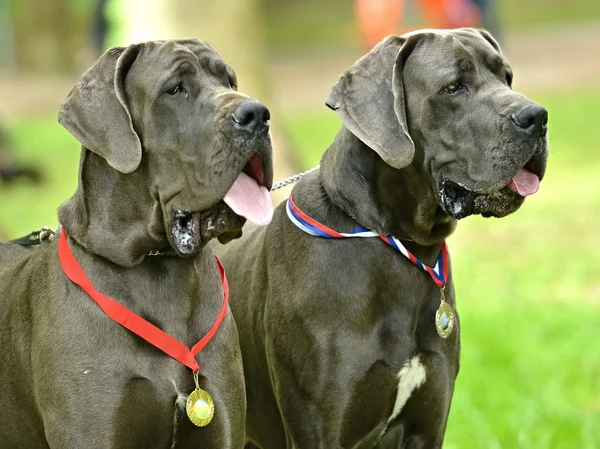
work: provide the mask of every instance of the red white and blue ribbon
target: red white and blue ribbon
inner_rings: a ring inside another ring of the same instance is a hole
[[[337,239],[358,237],[362,238],[373,237],[378,237],[394,249],[408,258],[410,262],[425,271],[428,272],[438,287],[443,288],[447,282],[448,276],[448,261],[447,248],[445,242],[442,243],[442,247],[435,266],[431,267],[422,262],[403,245],[399,239],[391,236],[384,236],[380,234],[363,227],[359,227],[348,233],[340,233],[318,222],[307,215],[297,207],[293,200],[292,195],[289,196],[286,208],[287,214],[292,223],[305,232],[314,236],[331,239]]]

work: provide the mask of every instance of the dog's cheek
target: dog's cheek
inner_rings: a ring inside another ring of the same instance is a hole
[[[522,161],[523,154],[531,152],[531,146],[537,146],[537,142],[532,142],[528,136],[515,133],[511,126],[507,125],[503,127],[498,140],[497,141],[501,143],[497,146],[493,155],[498,167],[507,169],[507,172],[498,173],[499,177],[504,178],[508,175],[512,175],[514,170],[518,170]]]
[[[241,238],[243,234],[242,230],[239,231],[221,234],[218,238],[218,241],[222,244],[226,244],[235,239],[237,239]]]

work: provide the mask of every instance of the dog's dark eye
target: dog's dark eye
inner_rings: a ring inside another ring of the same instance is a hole
[[[447,95],[452,95],[458,92],[463,86],[459,81],[456,81],[448,85],[443,88],[444,93],[449,94]]]
[[[184,94],[186,99],[187,98],[189,97],[188,93],[182,85],[182,83],[180,83],[172,89],[166,92],[168,93],[168,94],[173,96],[179,94]]]
[[[508,85],[508,86],[512,86],[513,76],[514,75],[510,72],[507,72],[506,75],[506,81]]]

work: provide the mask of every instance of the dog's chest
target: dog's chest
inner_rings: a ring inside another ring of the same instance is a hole
[[[361,437],[354,433],[358,440],[364,442],[381,437],[397,418],[406,414],[412,403],[411,399],[423,392],[436,375],[436,369],[431,370],[430,353],[441,353],[446,355],[440,358],[453,366],[454,362],[455,334],[446,341],[438,335],[435,326],[435,312],[439,304],[439,290],[428,286],[424,281],[422,286],[413,280],[412,286],[398,288],[397,281],[394,288],[383,288],[379,291],[381,296],[372,310],[373,321],[370,339],[375,348],[368,364],[363,366],[361,378],[353,384],[356,399],[364,395],[364,385],[370,385],[369,390],[380,392],[372,397],[373,405],[370,410],[360,409],[359,402],[351,401],[350,408],[354,424],[361,418],[364,425]],[[349,433],[362,431],[355,426]]]
[[[359,379],[352,383],[352,395],[345,408],[342,436],[342,440],[348,443],[346,447],[373,447],[397,418],[402,415],[409,406],[409,400],[427,386],[428,376],[432,375],[427,370],[424,357],[420,354],[405,358],[398,366],[393,367],[376,360]]]
[[[388,368],[386,373],[389,397],[394,397],[394,406],[387,419],[390,421],[398,415],[413,391],[425,382],[427,375],[419,352],[418,343],[414,330],[418,324],[418,317],[403,310],[403,313],[396,312],[388,314],[379,324],[376,334],[381,358],[385,361]],[[389,381],[391,376],[393,380]]]

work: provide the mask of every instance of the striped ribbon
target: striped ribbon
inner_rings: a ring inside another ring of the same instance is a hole
[[[438,287],[443,288],[447,282],[448,276],[448,261],[447,250],[445,242],[442,243],[442,247],[435,266],[431,267],[422,262],[403,245],[399,239],[391,236],[384,236],[380,234],[363,227],[359,227],[348,233],[340,233],[331,229],[308,216],[296,206],[291,194],[286,205],[287,214],[292,223],[305,232],[314,236],[331,239],[337,239],[359,237],[359,238],[378,237],[394,249],[404,255],[412,263],[423,270],[428,272]]]

